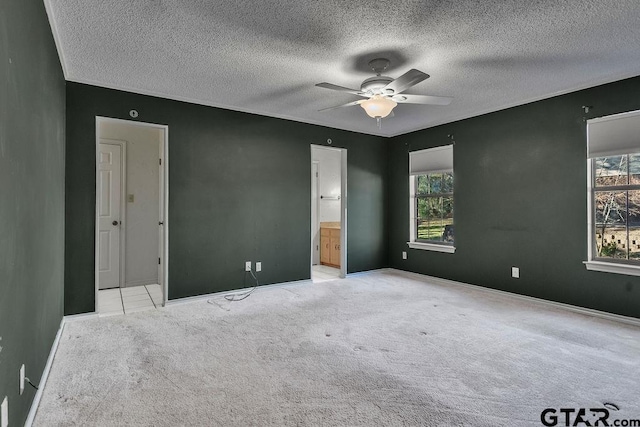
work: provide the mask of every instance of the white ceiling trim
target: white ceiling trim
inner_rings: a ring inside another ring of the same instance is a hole
[[[206,103],[200,100],[184,97],[174,96],[158,92],[141,89],[134,89],[123,86],[103,83],[86,79],[78,79],[73,78],[65,80],[71,82],[78,83],[110,89],[122,91],[130,93],[155,97],[209,107],[257,115],[267,117],[286,120],[324,127],[330,130],[334,129],[357,133],[362,133],[345,128],[329,126],[323,123],[304,120],[304,121],[297,118],[285,115],[271,114],[267,114],[237,107],[220,104]],[[377,134],[372,133],[367,135],[383,137],[387,138],[387,135],[379,133]],[[375,120],[370,119],[375,124]],[[135,109],[135,106],[130,107]]]
[[[455,122],[472,118],[528,104],[543,100],[548,99],[578,91],[591,88],[610,83],[626,79],[635,77],[640,75],[640,69],[636,72],[628,73],[623,73],[616,75],[612,75],[605,79],[595,79],[594,81],[585,83],[574,87],[547,95],[535,97],[503,106],[498,108],[494,108],[480,111],[471,115],[464,115],[441,121],[436,121],[428,126],[424,127],[420,127],[390,135],[389,137],[394,137]],[[593,106],[597,108],[597,103],[595,100]],[[576,110],[578,115],[582,110]]]

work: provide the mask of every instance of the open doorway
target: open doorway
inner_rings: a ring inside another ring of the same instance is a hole
[[[168,126],[100,117],[96,117],[96,225],[95,266],[96,310],[100,315],[121,314],[163,306],[167,299],[168,271],[166,262],[168,230],[167,214],[168,198]]]
[[[311,145],[311,277],[314,283],[346,277],[347,265],[346,234],[347,196],[346,188],[347,150],[339,148]]]

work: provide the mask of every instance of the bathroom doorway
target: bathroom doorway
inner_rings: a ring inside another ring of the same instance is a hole
[[[96,265],[96,311],[101,315],[121,314],[153,308],[164,305],[168,289],[166,256],[167,252],[168,150],[168,126],[101,117],[96,117],[96,237],[95,255]]]
[[[347,206],[346,181],[347,149],[322,146],[311,144],[311,277],[314,283],[346,277],[347,265],[346,235],[347,231]]]

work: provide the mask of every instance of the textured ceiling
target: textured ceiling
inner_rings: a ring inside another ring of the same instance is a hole
[[[640,74],[640,3],[636,0],[432,0],[422,1],[264,0],[146,0],[126,1],[104,0],[45,0],[67,80],[85,83],[377,135],[392,136]],[[450,106],[398,105],[392,118],[382,119],[382,129],[357,106],[317,112],[324,108],[356,100],[357,96],[315,87],[314,83],[328,82],[356,89],[366,77],[374,76],[366,65],[369,60],[381,56],[391,59],[391,66],[384,74],[395,78],[414,67],[432,76],[405,93],[455,97]]]

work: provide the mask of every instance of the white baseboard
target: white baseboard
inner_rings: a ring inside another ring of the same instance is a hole
[[[170,300],[166,302],[165,306],[169,306],[187,303],[195,301],[211,299],[210,298],[246,292],[253,288],[253,286],[250,287],[200,295]],[[274,284],[264,285],[259,286],[256,292],[258,291],[276,288],[305,285],[313,284],[312,279],[297,280],[299,281],[282,282]],[[346,274],[348,278],[356,277],[381,272],[390,271],[393,269],[386,268],[381,269],[371,270]]]
[[[167,301],[164,307],[188,303],[196,301],[205,300],[216,297],[246,292],[252,289],[253,286],[250,287],[218,292],[194,296],[175,299]],[[302,280],[265,285],[260,285],[256,290],[256,292],[270,289],[313,284],[313,282],[309,279],[304,279]]]
[[[95,312],[87,312],[89,313],[84,313],[73,315],[64,316],[63,320],[65,324],[66,323],[73,322],[86,320],[99,317],[99,313]]]
[[[555,307],[582,314],[640,327],[640,319],[636,318],[573,305],[515,293],[456,281],[421,274],[397,269],[387,269],[391,272],[413,278],[419,279],[426,282],[438,284],[446,286],[461,286],[490,293],[499,294],[501,295]]]
[[[210,298],[246,292],[254,287],[250,287],[200,295],[170,300],[164,306],[169,306],[187,303],[195,301],[211,299]],[[290,287],[313,284],[312,279],[297,280],[299,281],[282,282],[274,284],[264,285],[259,286],[256,292],[259,291],[276,288]],[[381,268],[383,269],[370,270],[352,273],[347,273],[347,278],[351,278],[373,274],[382,272],[395,271],[395,270],[388,268]],[[337,277],[336,280],[340,280]]]
[[[61,337],[65,322],[65,318],[63,317],[52,346],[44,369],[40,379],[37,392],[31,404],[27,419],[25,423],[25,427],[31,427],[35,418],[38,408],[52,365]]]
[[[382,268],[380,269],[368,270],[357,272],[351,273],[347,273],[347,278],[352,278],[356,277],[369,275],[371,274],[388,272],[397,271],[401,271],[399,270],[395,270],[391,268]]]

